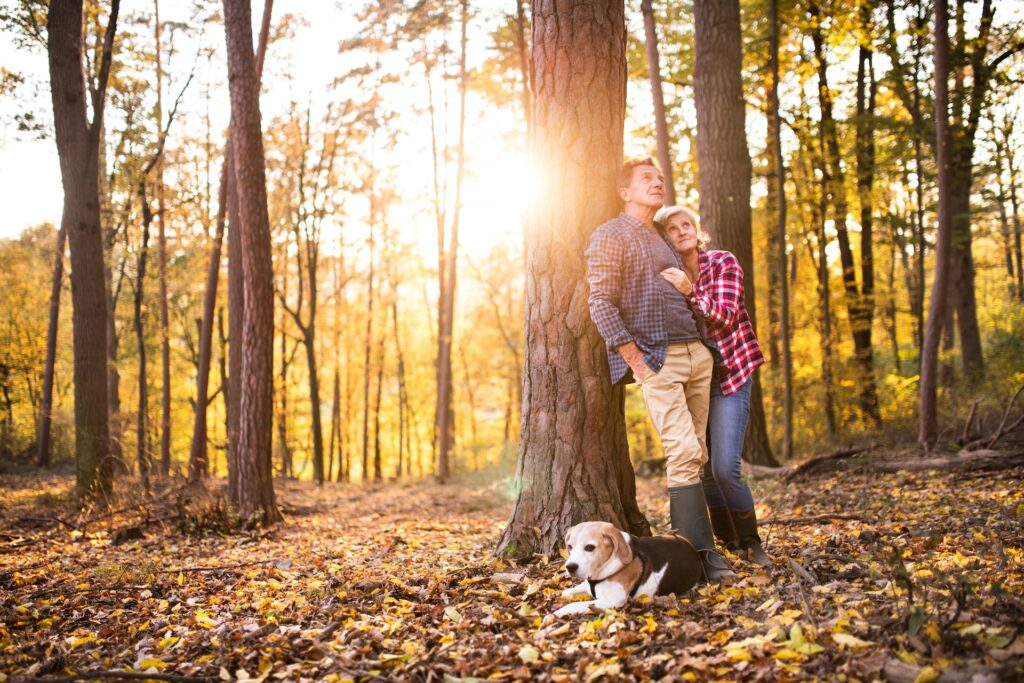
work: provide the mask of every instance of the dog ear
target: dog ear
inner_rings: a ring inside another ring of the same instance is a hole
[[[566,546],[568,547],[572,541],[573,537],[579,526],[580,525],[574,525],[566,530],[564,537],[564,541]]]
[[[616,530],[608,536],[612,544],[614,557],[617,557],[624,566],[629,564],[633,558],[633,554],[632,549],[627,539],[627,533]]]

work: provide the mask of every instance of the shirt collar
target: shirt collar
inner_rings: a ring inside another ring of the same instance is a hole
[[[619,219],[625,222],[632,227],[634,227],[646,230],[653,229],[653,226],[649,226],[639,219],[622,211],[619,216]]]

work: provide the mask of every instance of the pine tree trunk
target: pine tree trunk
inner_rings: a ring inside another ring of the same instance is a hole
[[[51,434],[56,347],[59,321],[59,312],[63,275],[63,267],[67,233],[63,225],[57,232],[51,288],[47,340],[39,426],[37,441],[37,466],[47,468],[51,466]]]
[[[656,26],[651,0],[640,0],[645,30],[645,44],[654,111],[659,164],[664,177],[664,199],[666,207],[677,204],[672,171],[672,160],[662,85]]]
[[[752,324],[756,325],[755,271],[753,259],[750,199],[751,165],[745,137],[735,133],[746,129],[741,70],[742,65],[740,11],[738,0],[697,0],[694,5],[695,29],[695,59],[694,86],[697,121],[697,152],[699,172],[700,210],[702,222],[719,247],[734,252],[744,272],[745,301]],[[744,446],[744,458],[753,464],[777,466],[767,435],[759,375],[755,373],[751,392],[750,415]]]
[[[83,0],[66,0],[50,5],[47,21],[47,44],[56,140],[64,194],[61,228],[67,233],[70,246],[74,344],[74,381],[77,473],[76,490],[81,498],[107,499],[112,491],[107,379],[107,304],[104,274],[103,234],[101,229],[98,177],[98,150],[105,92],[110,69],[119,4],[118,0],[112,0],[104,42],[102,63],[93,100],[93,122],[87,120],[82,55]]]
[[[228,489],[229,499],[236,507],[239,502],[238,475],[240,467],[239,460],[239,427],[242,386],[242,344],[244,324],[245,287],[243,276],[242,251],[242,234],[244,230],[240,210],[234,160],[233,156],[229,159],[228,180],[228,267],[227,271],[228,289],[228,339],[229,343],[227,409],[228,471]]]
[[[624,4],[621,0],[598,0],[566,6],[555,0],[534,0],[532,46],[535,92],[531,153],[538,168],[544,169],[546,181],[527,231],[527,261],[525,343],[522,432],[516,478],[520,493],[497,550],[503,555],[522,558],[554,551],[567,527],[583,520],[606,520],[635,534],[649,534],[649,525],[636,504],[635,481],[628,450],[623,409],[623,388],[610,385],[605,344],[590,320],[586,293],[580,288],[585,279],[584,248],[593,229],[620,211],[614,180],[622,161],[626,81]]]
[[[238,512],[243,517],[261,516],[264,524],[280,522],[281,516],[276,505],[273,486],[271,461],[273,397],[273,273],[259,100],[259,88],[253,53],[251,14],[248,0],[225,0],[225,23],[231,99],[231,131],[238,200],[244,228],[242,232],[242,260],[245,295],[242,338],[241,394],[239,404],[238,461]]]

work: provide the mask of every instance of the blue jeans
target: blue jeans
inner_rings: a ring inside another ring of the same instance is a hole
[[[741,478],[741,456],[748,419],[752,377],[735,392],[727,396],[723,395],[717,381],[712,384],[707,431],[708,461],[704,467],[702,480],[708,508],[727,508],[733,512],[746,512],[754,509],[754,501],[749,488]]]

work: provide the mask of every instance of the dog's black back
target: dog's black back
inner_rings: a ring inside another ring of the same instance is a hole
[[[677,537],[658,536],[654,537],[643,537],[631,536],[630,542],[634,555],[641,557],[645,565],[645,570],[641,583],[651,574],[658,572],[667,565],[667,569],[657,588],[657,595],[677,594],[681,595],[689,590],[699,581],[703,574],[702,563],[698,552],[687,540]]]

